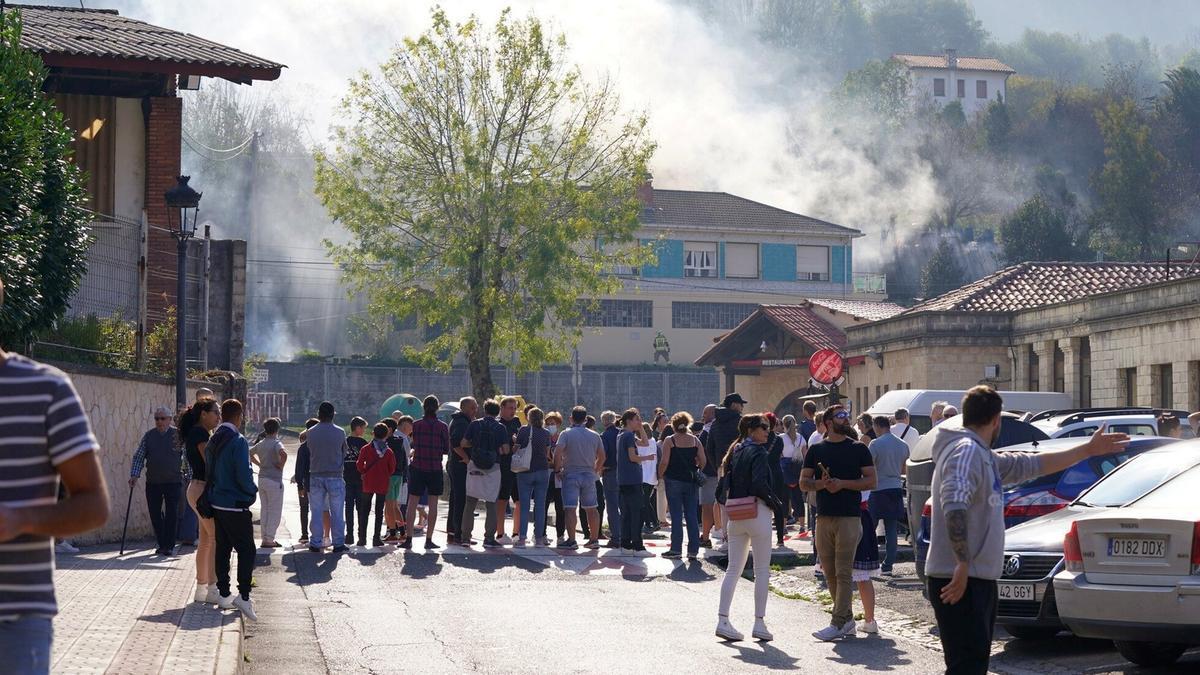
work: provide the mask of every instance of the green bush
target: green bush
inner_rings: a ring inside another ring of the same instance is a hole
[[[49,331],[41,335],[36,352],[39,358],[78,363],[83,363],[127,370],[135,368],[136,326],[120,316],[101,319],[92,314],[84,318],[75,317],[61,320]]]

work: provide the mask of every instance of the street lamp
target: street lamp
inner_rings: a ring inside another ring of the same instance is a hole
[[[187,184],[191,176],[178,176],[176,185],[164,194],[167,207],[168,228],[177,241],[177,345],[175,381],[177,407],[187,405],[186,381],[186,269],[188,240],[194,236],[197,222],[199,201],[202,195]],[[172,227],[172,211],[177,211],[178,228]]]

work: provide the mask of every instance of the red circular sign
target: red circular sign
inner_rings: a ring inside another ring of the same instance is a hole
[[[814,353],[809,360],[809,368],[811,377],[820,384],[831,385],[843,374],[844,362],[842,356],[836,351],[832,349],[823,349]]]

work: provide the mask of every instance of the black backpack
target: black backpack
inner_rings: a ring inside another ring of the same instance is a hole
[[[497,436],[495,427],[500,424],[494,420],[488,419],[483,422],[481,432],[478,439],[479,443],[470,449],[471,460],[477,469],[486,471],[495,466],[499,456],[499,449],[496,442]]]

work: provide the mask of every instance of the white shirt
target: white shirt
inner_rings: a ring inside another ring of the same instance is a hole
[[[782,457],[786,458],[803,457],[805,445],[805,441],[798,433],[795,441],[792,441],[789,435],[786,432],[780,435],[783,445]]]
[[[643,483],[650,485],[656,485],[658,481],[657,476],[657,458],[656,459],[644,461],[640,463],[642,471]],[[650,440],[646,446],[641,445],[640,443],[636,445],[639,456],[653,456],[657,457],[658,447],[657,441]]]
[[[915,448],[921,437],[920,433],[910,425],[902,423],[898,423],[891,427],[891,433],[901,439],[909,446],[910,450]]]
[[[814,431],[810,436],[807,444],[809,448],[823,441],[823,435],[818,431]]]

